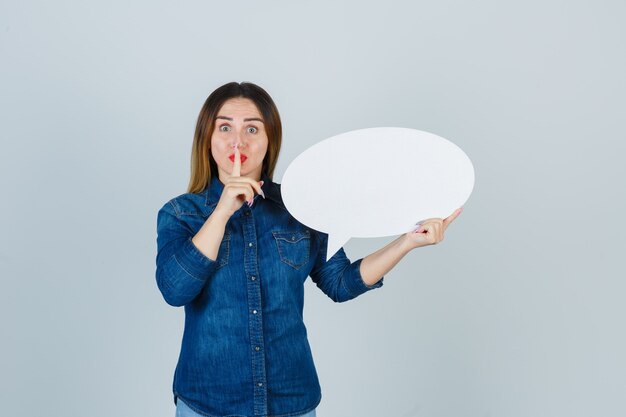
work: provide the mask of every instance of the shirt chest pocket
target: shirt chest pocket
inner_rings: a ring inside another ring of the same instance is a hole
[[[280,259],[284,263],[296,269],[298,269],[308,263],[310,254],[310,232],[307,230],[297,230],[295,231],[274,231],[272,232]]]

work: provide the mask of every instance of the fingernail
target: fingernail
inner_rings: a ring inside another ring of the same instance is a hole
[[[261,189],[259,194],[265,199],[265,196],[263,190]]]

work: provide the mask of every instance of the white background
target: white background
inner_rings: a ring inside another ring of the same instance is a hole
[[[470,156],[477,174],[473,195],[441,244],[415,250],[385,277],[385,286],[345,304],[334,304],[308,280],[304,314],[324,394],[317,416],[625,416],[626,361],[624,257],[625,99],[625,7],[623,1],[479,1],[291,2],[42,2],[0,2],[0,280],[0,403],[5,416],[174,416],[171,385],[182,333],[183,310],[165,304],[155,283],[156,212],[167,200],[186,191],[193,132],[198,113],[209,92],[229,81],[252,81],[264,87],[275,99],[284,122],[284,143],[275,181],[297,154],[320,140],[342,132],[374,126],[400,126],[431,131],[454,142]],[[388,239],[352,239],[345,249],[353,261],[388,243]]]

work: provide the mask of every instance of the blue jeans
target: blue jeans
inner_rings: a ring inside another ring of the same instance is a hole
[[[179,398],[177,400],[176,413],[176,417],[206,417],[198,413],[197,413],[190,408]],[[297,417],[316,417],[316,411],[315,409],[307,413]]]

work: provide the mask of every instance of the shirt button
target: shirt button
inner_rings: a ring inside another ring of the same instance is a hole
[[[249,210],[248,212],[247,210],[245,213],[245,216],[249,216],[250,214]]]
[[[257,278],[254,276],[252,276],[251,279],[253,281]]]
[[[295,240],[295,236],[292,236],[291,240],[294,241]]]
[[[258,384],[259,387],[262,387],[263,385],[260,381]]]
[[[252,312],[253,314],[257,314],[257,310],[253,310]]]
[[[259,345],[258,347],[257,345],[255,348],[256,351],[259,351],[260,349]]]
[[[254,244],[250,242],[249,245],[249,247],[252,247],[253,245]]]

